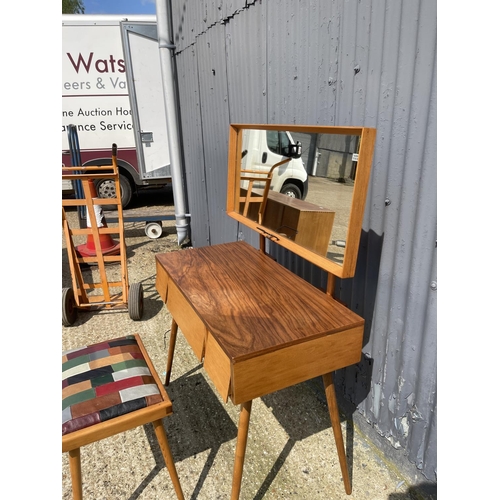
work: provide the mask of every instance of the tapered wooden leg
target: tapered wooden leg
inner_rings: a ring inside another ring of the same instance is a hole
[[[238,500],[240,495],[242,475],[247,442],[250,417],[252,404],[252,400],[244,403],[241,406],[238,429],[236,449],[234,466],[231,500]]]
[[[174,319],[172,319],[170,337],[169,347],[167,359],[167,366],[166,371],[165,386],[168,386],[169,384],[172,368],[173,360],[173,356],[176,342],[178,326]]]
[[[323,379],[328,406],[338,455],[343,479],[345,488],[346,494],[350,495],[352,491],[351,484],[349,476],[344,444],[343,439],[337,402],[333,381],[332,374],[328,372],[328,374],[323,375]]]
[[[167,438],[165,430],[163,426],[162,420],[158,420],[153,422],[153,426],[168,470],[177,496],[178,500],[184,500],[184,496],[179,480],[175,465]]]
[[[82,483],[81,469],[80,452],[80,448],[79,448],[69,451],[69,461],[72,484],[73,498],[75,500],[82,500],[83,496]]]

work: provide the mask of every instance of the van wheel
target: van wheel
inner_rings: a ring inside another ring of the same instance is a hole
[[[302,194],[300,190],[296,185],[292,184],[285,184],[282,188],[280,192],[285,195],[290,197],[295,198],[301,199]]]
[[[115,183],[112,179],[103,179],[96,182],[96,190],[99,198],[117,198]],[[122,207],[125,208],[130,203],[132,196],[132,190],[130,182],[126,176],[121,174],[119,175],[122,203]],[[103,210],[115,210],[117,209],[116,205],[103,205]]]

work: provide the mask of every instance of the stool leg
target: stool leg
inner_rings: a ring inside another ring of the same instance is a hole
[[[342,433],[338,408],[335,391],[331,372],[327,374],[323,375],[323,379],[328,406],[338,454],[346,494],[350,495],[352,490],[348,469]]]
[[[178,326],[174,319],[172,319],[171,328],[169,347],[167,359],[166,377],[165,382],[165,386],[168,386],[169,384],[171,374],[173,359],[173,357],[176,341]]]
[[[73,498],[75,500],[82,500],[83,496],[82,485],[81,466],[80,455],[80,448],[69,451],[69,461],[71,477],[72,484]]]
[[[163,426],[162,420],[158,420],[153,422],[154,429],[168,470],[178,499],[180,500],[184,500],[184,496],[179,480],[175,465],[167,438],[165,430]]]
[[[242,475],[247,442],[252,403],[252,399],[242,404],[241,405],[236,447],[235,460],[233,474],[233,479],[231,496],[231,500],[238,500],[240,495]]]

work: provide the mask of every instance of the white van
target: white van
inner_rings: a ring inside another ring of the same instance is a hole
[[[80,162],[83,166],[98,165],[111,165],[112,143],[118,144],[118,164],[123,207],[127,206],[134,194],[143,189],[160,187],[171,184],[172,180],[165,110],[155,15],[134,16],[112,15],[62,15],[62,165],[73,165],[68,138],[69,125],[76,125],[80,150]],[[106,179],[96,183],[98,195],[103,198],[116,196],[113,180]],[[73,189],[70,181],[63,182],[63,191]]]
[[[289,131],[259,130],[249,130],[243,131],[242,154],[242,169],[249,170],[257,170],[266,173],[277,163],[287,158],[291,158],[290,162],[285,163],[274,170],[272,177],[270,189],[294,198],[305,199],[308,188],[308,175],[301,157],[302,152],[300,142],[295,142]]]

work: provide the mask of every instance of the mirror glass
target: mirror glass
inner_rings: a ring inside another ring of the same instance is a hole
[[[296,252],[304,256],[314,255],[313,261],[321,264],[324,259],[332,264],[330,271],[339,276],[354,274],[352,269],[341,272],[348,260],[350,269],[357,253],[373,146],[374,133],[362,140],[364,132],[375,130],[356,127],[303,127],[292,125],[282,127],[265,125],[259,126],[237,126],[230,155],[234,155],[234,176],[229,176],[234,182],[234,205],[227,208],[237,213],[237,218],[248,224],[269,239],[297,251],[297,246],[306,252]],[[362,187],[358,186],[358,179],[361,175]]]

